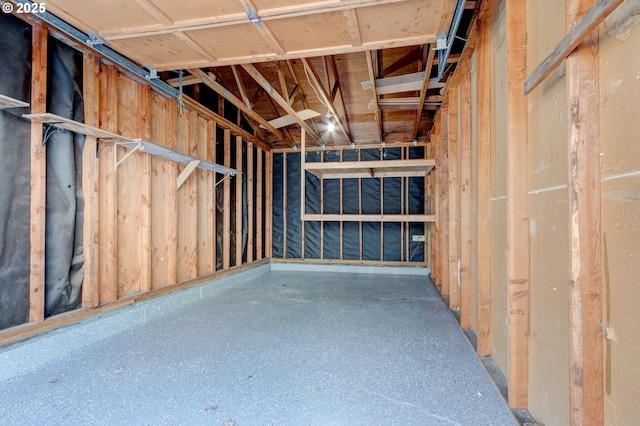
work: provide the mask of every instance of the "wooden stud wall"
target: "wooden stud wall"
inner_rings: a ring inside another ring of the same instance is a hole
[[[238,242],[234,249],[242,250],[242,206],[243,194],[242,175],[235,179],[236,205],[229,205],[232,178],[225,179],[224,186],[214,184],[223,178],[208,171],[198,170],[176,191],[177,176],[184,166],[139,151],[132,154],[114,168],[114,155],[121,159],[128,152],[126,148],[115,146],[112,141],[86,136],[83,154],[83,191],[85,200],[83,249],[85,256],[82,307],[76,311],[44,320],[44,241],[46,218],[46,146],[42,144],[43,125],[33,121],[31,135],[31,183],[30,294],[29,323],[0,331],[0,345],[97,313],[225,273],[230,270],[231,210],[238,212],[235,233]],[[226,120],[200,106],[179,109],[174,99],[168,99],[152,91],[146,82],[138,82],[121,73],[115,66],[102,63],[96,54],[85,53],[83,64],[85,122],[89,125],[134,138],[141,138],[215,163],[216,126],[224,127],[224,164],[231,165],[230,146],[232,136],[236,137],[236,168],[241,168],[245,151],[247,156],[247,194],[249,219],[246,260],[236,254],[235,268],[262,261],[270,255],[270,218],[263,214],[271,208],[270,152],[263,150],[264,144],[254,138],[248,144]],[[47,96],[47,29],[35,24],[33,31],[32,113],[45,113]],[[216,195],[219,190],[224,190],[223,227],[216,229]],[[223,269],[216,272],[216,241],[219,234],[223,241]]]

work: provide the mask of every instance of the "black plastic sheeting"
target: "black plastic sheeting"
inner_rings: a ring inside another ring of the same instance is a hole
[[[47,139],[47,196],[46,219],[45,262],[46,273],[45,282],[45,317],[62,313],[78,308],[81,302],[81,287],[84,274],[83,268],[84,260],[82,234],[84,202],[82,191],[82,151],[84,144],[84,135],[68,131],[56,132]],[[47,111],[80,122],[84,121],[82,97],[82,54],[63,43],[50,37],[48,41],[48,82]]]
[[[341,259],[340,244],[342,238],[342,259],[358,261],[362,250],[362,260],[407,261],[424,262],[424,242],[412,242],[412,235],[425,235],[425,226],[421,223],[410,223],[403,228],[400,223],[354,222],[305,222],[304,227],[304,258],[313,259],[337,259]],[[402,214],[403,187],[401,178],[368,178],[364,179],[342,178],[343,203],[340,212],[340,194],[341,188],[339,179],[326,179],[322,181],[310,173],[306,173],[305,184],[305,212],[311,214],[358,214],[361,208],[363,214]],[[275,152],[273,159],[273,258],[302,258],[302,239],[300,213],[300,152],[283,154]],[[403,154],[401,148],[376,149],[346,150],[342,151],[342,161],[353,161],[388,160],[399,160]],[[408,181],[408,199],[404,201],[409,214],[425,214],[424,195],[424,177],[410,177]],[[322,154],[324,162],[340,162],[340,151],[307,152],[306,162],[319,162]],[[409,158],[424,158],[424,147],[409,148]],[[283,187],[284,162],[286,157],[286,187]],[[409,227],[409,244],[407,253],[406,240],[406,226]],[[358,198],[359,184],[362,188],[362,195]],[[286,196],[286,216],[284,210]],[[286,239],[286,254],[284,249]]]
[[[30,224],[30,123],[20,118],[21,114],[29,112],[28,108],[0,109],[0,179],[3,183],[0,197],[0,330],[27,322],[29,318],[29,288]],[[31,71],[31,26],[9,14],[0,14],[0,94],[30,103]]]

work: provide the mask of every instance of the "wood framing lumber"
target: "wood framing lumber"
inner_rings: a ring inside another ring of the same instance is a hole
[[[200,164],[201,160],[191,160],[187,165],[180,174],[177,179],[176,187],[177,191],[184,183],[198,166]]]
[[[429,52],[427,58],[423,82],[423,85],[420,91],[419,101],[417,107],[416,115],[413,122],[412,136],[412,140],[416,140],[418,135],[419,127],[426,98],[429,81],[430,74],[433,63],[435,52],[434,48],[429,48]]]
[[[82,285],[82,307],[93,307],[99,305],[99,247],[97,243],[99,236],[98,214],[99,210],[99,164],[94,157],[98,147],[96,137],[86,137],[82,154],[83,165],[82,170],[82,189],[84,197],[83,235],[84,275]],[[83,59],[83,83],[84,119],[87,124],[97,124],[99,120],[99,61],[95,54],[87,53]]]
[[[567,58],[566,66],[569,146],[567,151],[570,248],[568,292],[569,300],[569,383],[570,425],[604,425],[604,363],[603,302],[603,286],[604,278],[602,244],[602,233],[600,133],[599,40],[598,31],[589,31],[580,44]],[[567,2],[567,25],[571,26],[587,8],[591,7],[579,22],[584,21],[589,13],[602,2],[594,4],[593,0],[572,0]]]
[[[480,357],[491,356],[491,245],[491,134],[491,47],[490,38],[491,26],[489,20],[483,19],[478,22],[479,36],[477,58],[477,68],[478,72],[477,81],[478,129],[477,192],[477,290],[478,307],[477,312],[477,352]]]
[[[532,91],[577,48],[584,39],[590,35],[592,31],[598,27],[624,0],[598,0],[582,17],[579,22],[574,23],[567,33],[560,41],[553,50],[531,73],[525,80],[523,85],[524,95],[528,94]]]
[[[247,153],[246,157],[247,167],[246,179],[247,183],[247,197],[246,195],[247,203],[247,245],[246,253],[247,263],[253,262],[254,258],[254,243],[255,239],[254,220],[254,200],[254,188],[254,149],[253,144],[247,142]]]
[[[256,238],[256,260],[260,260],[264,257],[263,246],[264,230],[263,226],[264,222],[263,213],[264,215],[263,202],[263,193],[264,195],[263,187],[265,180],[263,161],[263,152],[259,147],[256,154],[257,155],[256,182]]]
[[[285,115],[269,121],[272,126],[277,129],[283,127],[296,123],[296,119],[290,115]],[[305,109],[296,112],[302,120],[308,120],[322,115],[318,112],[310,109]]]
[[[376,90],[378,95],[415,91],[421,91],[424,85],[424,81],[427,80],[427,88],[434,89],[445,87],[445,83],[441,83],[437,78],[427,79],[425,75],[425,71],[420,72],[385,78],[376,79],[375,84]],[[364,81],[360,83],[364,90],[370,90],[373,86],[371,81]]]
[[[431,159],[410,159],[412,160],[366,161],[332,162],[312,162],[303,164],[304,169],[314,174],[322,179],[335,178],[402,177],[420,177],[428,175],[435,166],[435,160]]]
[[[202,70],[196,68],[194,69],[188,69],[189,72],[202,80],[204,84],[208,86],[218,94],[226,99],[252,119],[256,121],[267,129],[279,139],[282,139],[282,133],[274,127],[260,115],[248,107],[247,103],[246,103],[231,93],[214,79],[209,76]]]
[[[0,109],[13,108],[29,107],[29,103],[18,100],[5,95],[0,94]]]
[[[459,94],[458,85],[450,88],[448,95],[449,102],[448,115],[448,124],[449,128],[448,135],[448,202],[449,202],[448,217],[449,226],[448,231],[448,248],[449,252],[448,256],[449,292],[449,308],[455,310],[460,309],[460,219],[459,170],[459,126],[458,122],[459,112],[459,106],[458,102]]]
[[[40,123],[31,122],[31,158],[30,162],[31,172],[30,232],[30,272],[29,281],[30,285],[29,294],[29,322],[35,322],[44,321],[45,299],[45,235],[46,213],[46,146],[42,144],[43,132],[43,127]],[[32,73],[31,108],[34,113],[46,113],[47,85],[47,50],[48,32],[45,26],[35,24],[32,31]]]
[[[378,139],[383,142],[383,131],[382,114],[380,109],[379,100],[379,94],[376,87],[375,80],[376,75],[374,68],[374,61],[372,56],[375,52],[366,51],[365,53],[367,66],[369,77],[369,84],[372,91],[373,96],[372,98],[375,114],[374,118],[377,125]]]
[[[509,364],[507,377],[508,383],[508,401],[511,408],[528,408],[529,368],[528,356],[529,338],[529,237],[528,174],[522,171],[523,165],[527,165],[527,102],[521,88],[526,75],[527,53],[526,28],[526,4],[520,0],[507,0],[505,13],[507,54],[507,102],[509,121],[507,133],[508,147],[507,221],[508,255],[508,332]]]
[[[269,259],[273,257],[273,243],[272,245],[273,237],[273,155],[271,151],[267,151],[265,154],[265,193],[265,225],[264,229],[265,239],[265,257]]]
[[[418,223],[435,222],[435,215],[409,214],[305,214],[302,221],[340,222],[395,222],[400,223],[407,222]]]
[[[244,241],[243,234],[243,222],[242,218],[243,214],[243,185],[242,176],[236,176],[235,185],[235,233],[236,237],[235,242],[235,266],[240,266],[243,262]],[[240,167],[242,170],[243,148],[243,141],[241,136],[236,136],[236,167]]]
[[[182,87],[186,86],[191,85],[203,83],[201,79],[193,75],[188,76],[183,76],[182,81]],[[171,86],[176,88],[180,86],[180,78],[174,78],[166,80],[165,82]],[[207,74],[211,79],[216,80],[215,74],[209,72],[205,74]]]
[[[440,144],[438,162],[440,166],[438,167],[440,185],[439,200],[440,209],[438,218],[440,223],[441,261],[441,292],[443,296],[449,296],[450,292],[449,259],[449,195],[449,180],[448,176],[449,170],[448,145],[449,133],[449,114],[447,105],[440,108],[440,120],[439,139],[438,143]]]
[[[472,218],[471,181],[471,90],[470,60],[466,60],[463,64],[459,64],[459,72],[463,73],[459,89],[459,117],[460,125],[459,132],[460,162],[459,178],[460,196],[460,327],[465,328],[472,328],[472,270],[472,235],[471,222]]]
[[[222,269],[230,269],[230,261],[231,247],[230,243],[231,223],[230,211],[231,189],[231,184],[230,179],[225,179],[223,185],[223,212],[222,253]],[[225,166],[229,167],[231,163],[231,134],[229,129],[224,129],[224,156],[223,161]]]
[[[316,89],[316,93],[321,97],[320,102],[327,106],[333,117],[338,127],[346,137],[349,142],[353,140],[348,126],[343,123],[343,118],[338,113],[333,104],[330,94],[328,94],[319,79],[309,60],[302,58],[301,60],[308,76]]]
[[[320,138],[297,113],[280,94],[276,91],[268,80],[258,71],[254,65],[250,64],[242,64],[242,66],[267,93],[271,97],[275,100],[282,109],[290,115],[294,117],[297,123],[309,133],[314,139],[319,140]]]

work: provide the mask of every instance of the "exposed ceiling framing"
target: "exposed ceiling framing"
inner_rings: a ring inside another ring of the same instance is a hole
[[[171,0],[116,0],[106,3],[93,0],[50,0],[46,9],[85,33],[91,33],[104,40],[114,50],[159,74],[170,86],[183,89],[196,98],[204,96],[198,86],[205,86],[237,108],[239,113],[236,125],[241,126],[272,147],[285,147],[299,144],[301,128],[305,130],[311,144],[340,147],[355,144],[425,142],[431,128],[435,111],[442,99],[440,92],[455,67],[464,43],[454,36],[442,79],[435,79],[440,61],[435,49],[438,34],[449,32],[458,3],[465,8],[459,33],[463,37],[474,17],[476,2],[460,0],[195,0],[177,3]],[[326,131],[329,120],[335,124],[335,132]],[[180,70],[186,71],[181,81],[175,77]]]

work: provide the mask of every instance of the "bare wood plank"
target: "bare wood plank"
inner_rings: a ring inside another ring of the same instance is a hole
[[[221,96],[225,98],[248,116],[262,125],[279,139],[282,139],[282,133],[273,126],[261,116],[251,109],[249,108],[248,103],[244,102],[231,93],[214,79],[210,78],[206,73],[199,69],[189,69],[189,72],[202,80],[204,84],[205,84]]]
[[[419,214],[305,214],[303,218],[304,221],[338,222],[378,222],[382,223],[389,222],[395,222],[400,223],[404,222],[423,223],[431,222],[435,221],[435,215]]]
[[[12,108],[16,108],[29,107],[30,104],[17,99],[12,98],[8,96],[1,94],[0,95],[0,109]]]
[[[140,218],[140,228],[142,234],[140,291],[147,292],[151,290],[152,273],[151,268],[151,246],[152,210],[151,206],[152,188],[152,171],[151,156],[145,155],[140,159],[142,166],[140,169],[141,175],[139,182],[142,190],[140,204],[141,213]],[[147,85],[137,85],[140,105],[139,112],[140,127],[139,134],[144,139],[150,139],[150,114],[151,86]]]
[[[360,29],[360,25],[358,19],[355,9],[347,9],[342,12],[345,21],[348,34],[352,46],[362,46],[362,38]]]
[[[198,166],[200,164],[201,160],[192,160],[192,161],[187,164],[187,165],[180,174],[177,179],[176,187],[179,189],[195,170]]]
[[[97,243],[100,239],[98,218],[99,206],[99,191],[98,187],[99,171],[99,164],[94,157],[97,150],[97,139],[93,137],[86,137],[82,154],[83,165],[82,170],[82,187],[84,198],[83,236],[84,274],[82,286],[82,307],[93,307],[99,305],[99,248]],[[83,85],[84,115],[85,123],[92,125],[98,125],[99,119],[99,62],[95,54],[87,53],[83,59]]]
[[[471,313],[472,291],[471,258],[472,254],[471,215],[471,99],[470,63],[467,59],[457,71],[462,74],[460,86],[459,112],[460,122],[459,136],[460,158],[459,182],[460,194],[460,327],[465,328],[472,328],[472,322]]]
[[[429,52],[427,58],[425,69],[425,74],[422,88],[420,92],[419,102],[417,108],[416,115],[414,119],[413,126],[412,135],[412,140],[416,140],[418,135],[419,127],[426,98],[427,94],[427,90],[429,83],[429,79],[432,66],[435,54],[435,50],[429,47]]]
[[[282,184],[283,198],[283,258],[287,258],[287,244],[288,236],[287,232],[288,212],[288,199],[287,195],[288,191],[287,166],[287,153],[283,153],[283,158]]]
[[[625,0],[598,0],[582,17],[578,23],[573,22],[571,27],[567,33],[553,50],[534,70],[524,81],[523,87],[525,96],[533,90],[577,48],[604,20],[612,12]]]
[[[379,95],[376,88],[376,84],[375,80],[376,74],[374,70],[374,61],[372,57],[373,52],[366,51],[365,53],[368,71],[373,98],[375,113],[374,118],[377,124],[378,136],[379,140],[383,142],[383,130],[382,115],[379,104]]]
[[[284,109],[287,113],[295,118],[297,123],[309,133],[314,139],[319,140],[320,138],[297,113],[280,94],[276,91],[268,80],[251,64],[242,64],[242,66],[267,93],[271,97],[277,102],[280,107]]]
[[[236,175],[235,186],[235,225],[236,223],[235,229],[236,241],[235,250],[236,255],[235,262],[235,266],[240,266],[243,262],[244,241],[243,236],[243,229],[242,225],[243,219],[243,202],[242,204],[243,189],[242,185],[243,175]],[[242,170],[243,148],[243,141],[241,136],[236,136],[236,168]]]
[[[459,268],[460,252],[460,215],[459,178],[459,128],[458,123],[459,109],[458,98],[459,100],[458,87],[452,87],[449,91],[448,97],[449,101],[449,111],[448,124],[449,128],[448,137],[448,174],[449,226],[449,240],[448,244],[449,252],[449,263],[448,268],[450,288],[449,289],[449,305],[450,309],[458,310],[460,306],[460,272]]]
[[[46,212],[46,147],[42,144],[43,126],[38,123],[31,123],[31,158],[30,162],[31,172],[30,231],[30,261],[29,322],[39,322],[44,320],[45,300],[45,234]],[[48,32],[46,28],[40,25],[34,25],[32,33],[32,78],[31,99],[32,113],[46,113],[47,85],[47,46]]]
[[[222,266],[223,270],[230,268],[230,264],[231,244],[230,240],[231,226],[231,218],[230,213],[231,207],[230,203],[231,185],[230,179],[225,179],[223,185],[223,230],[222,241],[223,239]],[[224,129],[224,165],[229,168],[231,164],[231,134],[229,129]]]
[[[254,261],[254,244],[255,238],[254,231],[254,149],[253,144],[247,143],[247,199],[248,224],[247,239],[247,262],[250,263]]]
[[[528,341],[529,319],[529,222],[527,173],[522,173],[522,167],[527,164],[527,108],[526,99],[521,89],[526,75],[527,44],[526,39],[526,8],[524,2],[517,0],[506,0],[506,18],[508,109],[509,118],[508,135],[508,222],[508,272],[509,276],[508,295],[508,318],[509,366],[508,370],[509,404],[512,408],[528,408]]]
[[[490,38],[491,28],[490,21],[484,19],[479,21],[478,26],[479,36],[477,58],[477,68],[478,72],[477,81],[478,125],[477,217],[477,279],[478,303],[477,354],[482,357],[490,356],[492,344],[491,339],[491,218],[491,86],[491,45]]]
[[[567,58],[566,69],[568,92],[568,127],[569,145],[567,154],[570,219],[569,223],[571,251],[569,269],[569,287],[570,417],[570,425],[604,425],[604,393],[603,354],[604,350],[602,292],[603,275],[602,234],[600,133],[599,72],[599,37],[594,25],[592,31],[586,30],[581,38],[582,42]],[[594,5],[594,0],[572,0],[566,3],[567,25],[572,26],[587,8],[591,7],[582,17],[576,27],[586,20],[591,20],[592,11],[601,7],[604,2],[600,1]]]
[[[265,152],[266,172],[265,181],[266,187],[265,204],[266,208],[265,217],[265,227],[264,231],[265,235],[265,256],[270,259],[273,257],[273,243],[272,245],[273,238],[273,155],[271,151]]]
[[[263,225],[264,221],[263,220],[263,187],[265,180],[263,162],[263,151],[259,147],[257,150],[257,156],[256,163],[257,161],[256,178],[256,238],[255,236],[256,244],[256,259],[260,260],[264,258],[263,245],[264,232]]]
[[[217,194],[218,188],[216,184],[216,175],[212,173],[209,179],[210,191],[210,198],[208,201],[208,207],[210,214],[210,235],[212,247],[211,253],[212,257],[212,269],[214,273],[217,271],[218,231],[217,212],[218,211],[217,204],[218,199]],[[214,163],[217,163],[217,129],[215,122],[211,121],[208,125],[209,138],[208,149],[209,155],[208,160]]]
[[[320,162],[305,163],[304,169],[313,173],[320,178],[330,178],[383,177],[422,177],[428,175],[435,166],[435,159],[410,159],[408,160],[398,160],[380,161],[376,160],[368,161],[328,162],[324,163]]]
[[[151,201],[152,207],[151,239],[152,263],[151,271],[152,275],[151,288],[154,289],[175,284],[177,280],[177,207],[176,195],[177,165],[171,160],[156,157],[152,159],[152,186]],[[177,108],[174,101],[164,98],[159,95],[154,95],[151,104],[151,139],[171,149],[176,149],[176,122]],[[111,164],[110,169],[114,169]]]
[[[192,85],[203,83],[201,79],[192,75],[187,76],[183,76],[182,81],[182,85],[183,87],[187,86]],[[174,78],[166,80],[166,83],[173,87],[178,88],[180,85],[180,78]],[[208,71],[207,75],[211,78],[215,80],[216,78],[214,74]]]
[[[439,216],[441,236],[441,258],[442,262],[441,269],[441,292],[443,296],[449,296],[450,290],[449,257],[449,201],[448,197],[449,193],[449,174],[448,142],[449,136],[449,117],[448,106],[443,106],[440,110],[440,134],[439,132],[440,154],[438,159],[440,175],[439,173],[440,188],[439,199],[440,209]]]
[[[431,277],[434,283],[440,284],[442,275],[441,270],[442,265],[441,242],[441,222],[440,211],[441,173],[439,169],[433,177],[433,186],[432,209],[431,214],[435,213],[436,219],[432,226],[432,248]],[[437,161],[441,161],[440,151],[441,145],[439,133],[439,129],[436,122],[430,136],[433,147],[434,155]]]
[[[316,91],[322,99],[320,99],[321,103],[325,104],[328,108],[341,131],[349,141],[353,141],[349,128],[344,124],[344,119],[337,111],[330,97],[325,88],[320,81],[317,74],[311,64],[306,58],[301,59],[308,76],[309,76],[312,84],[316,87]]]
[[[215,271],[214,262],[214,258],[212,253],[215,240],[215,235],[212,231],[213,224],[211,217],[213,206],[212,201],[214,188],[213,175],[215,174],[201,169],[196,172],[197,206],[197,236],[198,276],[205,276],[211,274]],[[196,126],[196,152],[198,157],[204,159],[209,159],[211,155],[212,122],[198,116]]]
[[[99,220],[100,249],[99,256],[99,272],[100,276],[99,295],[100,303],[110,303],[117,300],[118,257],[117,206],[117,173],[113,167],[116,147],[105,148],[101,146],[101,152],[99,160],[99,179],[100,183],[99,200],[100,209]],[[100,77],[100,124],[108,131],[117,132],[118,91],[117,86],[117,79],[118,73],[116,67],[103,65]]]

